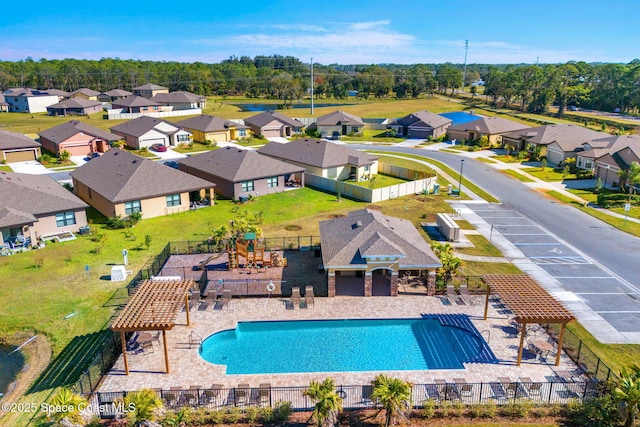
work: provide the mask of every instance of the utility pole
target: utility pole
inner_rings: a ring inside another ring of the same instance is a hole
[[[468,44],[468,40],[469,39],[465,40],[465,54],[464,61],[463,80],[463,92],[466,82],[466,76],[467,60]]]
[[[312,57],[310,62],[311,78],[311,104],[311,113],[313,116],[314,112],[314,85],[313,66],[313,59]]]

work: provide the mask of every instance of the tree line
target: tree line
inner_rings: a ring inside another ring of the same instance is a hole
[[[460,64],[422,64],[404,65],[398,64],[364,65],[314,64],[314,97],[342,99],[356,95],[362,98],[416,98],[437,93],[453,94],[465,84],[483,79],[485,83],[485,93],[494,105],[513,107],[526,111],[539,113],[546,112],[552,104],[557,104],[559,116],[570,106],[610,111],[637,113],[640,109],[640,59],[627,64],[572,62],[561,64],[530,65],[526,64],[499,65],[471,64],[465,68]],[[0,61],[0,89],[5,90],[12,87],[53,88],[70,91],[85,87],[100,91],[106,91],[117,88],[130,90],[145,83],[153,83],[168,87],[172,91],[183,90],[207,96],[235,95],[259,98],[263,97],[280,100],[285,104],[309,95],[311,87],[310,65],[290,56],[231,57],[218,63],[196,62],[192,63],[128,60],[105,58],[98,60],[79,60],[75,59]]]

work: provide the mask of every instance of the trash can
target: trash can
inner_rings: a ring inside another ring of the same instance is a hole
[[[453,192],[453,188],[452,184],[448,184],[447,191],[448,194],[452,194]]]
[[[437,195],[438,193],[439,195],[439,190],[440,186],[437,182],[435,185],[434,183],[434,187],[433,194]]]

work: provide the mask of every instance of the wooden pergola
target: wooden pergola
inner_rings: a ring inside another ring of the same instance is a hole
[[[110,328],[115,332],[120,332],[124,362],[125,374],[129,376],[125,332],[142,331],[162,331],[164,353],[166,373],[170,373],[166,335],[166,331],[172,329],[176,324],[176,319],[183,306],[189,307],[189,290],[194,288],[194,281],[190,279],[180,280],[172,280],[157,279],[153,280],[146,280],[140,283],[136,291]],[[188,308],[186,314],[187,326],[191,325]]]
[[[487,284],[484,317],[486,321],[488,312],[489,298],[492,292],[497,293],[505,305],[514,313],[516,321],[522,325],[517,364],[520,367],[523,351],[527,324],[534,323],[540,324],[557,323],[562,325],[558,342],[555,365],[559,365],[566,324],[575,319],[571,313],[539,284],[528,275],[483,275],[482,280]]]

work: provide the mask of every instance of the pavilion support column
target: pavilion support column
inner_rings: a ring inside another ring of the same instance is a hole
[[[390,296],[398,296],[398,272],[394,270],[391,274],[390,281]]]
[[[566,323],[562,323],[562,325],[559,338],[557,344],[558,347],[556,357],[555,366],[560,366],[562,348],[563,344],[564,335],[566,327]]]
[[[365,271],[364,282],[364,296],[367,297],[371,297],[372,295],[372,273],[368,271],[366,273]]]
[[[523,322],[522,327],[520,341],[518,355],[517,362],[517,366],[521,365],[522,356],[524,347],[524,341],[526,333],[526,328],[527,324]]]
[[[427,295],[430,296],[434,296],[436,292],[436,271],[434,270],[430,270],[429,272],[428,270],[427,283]]]
[[[162,330],[163,343],[164,353],[165,362],[166,374],[170,373],[170,369],[168,355],[168,349],[166,337],[166,330]]]
[[[185,293],[185,306],[186,318],[187,326],[190,326],[191,324],[190,319],[189,300],[189,292]]]
[[[127,357],[126,346],[125,332],[124,331],[120,331],[121,342],[122,348],[123,359],[124,363],[125,375],[129,376],[129,370]]]
[[[336,279],[335,272],[333,271],[329,271],[327,280],[328,286],[328,297],[335,297],[336,293]]]
[[[490,287],[487,283],[486,288],[486,295],[484,313],[484,320],[487,320],[488,314],[488,310],[489,302],[491,291]]]

